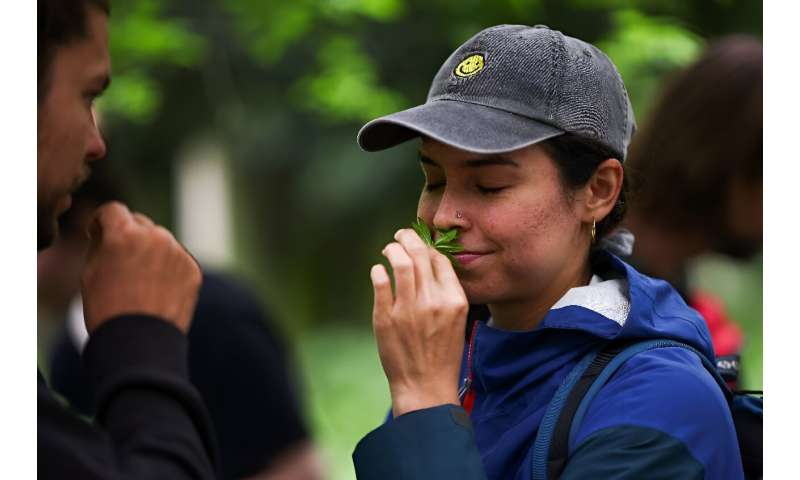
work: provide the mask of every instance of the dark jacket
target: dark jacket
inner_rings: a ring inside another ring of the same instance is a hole
[[[532,475],[532,448],[544,414],[556,390],[580,358],[603,343],[615,339],[669,338],[692,345],[713,363],[714,355],[708,330],[702,318],[666,283],[642,275],[614,256],[599,255],[593,271],[606,281],[572,290],[553,307],[535,330],[524,332],[504,332],[478,322],[473,353],[474,406],[470,415],[474,431],[446,417],[457,418],[455,407],[413,413],[388,422],[361,441],[354,455],[359,479],[442,478],[472,479],[476,478],[528,480]],[[562,479],[599,478],[685,478],[734,479],[743,477],[735,429],[724,395],[695,353],[677,348],[663,348],[641,353],[628,360],[598,393],[569,442],[569,458]],[[465,471],[465,465],[479,465],[483,471]]]
[[[202,285],[188,336],[189,346],[188,359],[191,384],[198,390],[209,413],[216,435],[219,457],[220,479],[238,479],[254,476],[266,468],[276,459],[309,438],[309,431],[303,418],[300,393],[292,366],[292,356],[274,323],[259,302],[256,295],[226,275],[204,269]],[[74,410],[86,416],[94,416],[95,408],[87,372],[81,360],[80,340],[71,328],[65,328],[54,346],[50,372],[50,385],[53,390],[67,399]],[[83,323],[83,316],[77,316],[67,321]]]
[[[178,329],[157,318],[141,315],[124,315],[111,320],[96,329],[86,347],[84,361],[96,396],[97,416],[92,424],[68,410],[52,393],[40,373],[38,384],[38,479],[213,479],[216,473],[216,448],[211,424],[204,406],[196,390],[188,381],[187,339]]]

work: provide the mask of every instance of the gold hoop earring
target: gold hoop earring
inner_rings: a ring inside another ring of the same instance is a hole
[[[596,240],[596,225],[594,217],[593,220],[591,231],[591,243],[594,244]]]

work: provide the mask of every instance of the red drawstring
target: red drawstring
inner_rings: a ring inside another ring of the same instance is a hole
[[[479,321],[475,321],[471,332],[467,356],[466,376],[459,394],[461,400],[462,406],[468,414],[471,414],[475,398],[475,393],[472,387],[473,377],[472,366],[475,341],[480,323]]]

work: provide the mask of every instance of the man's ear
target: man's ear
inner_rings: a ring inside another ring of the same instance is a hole
[[[583,197],[581,217],[584,222],[590,223],[594,220],[598,222],[609,214],[615,206],[622,187],[624,176],[624,170],[619,160],[615,158],[609,158],[600,163],[592,176],[583,188]]]

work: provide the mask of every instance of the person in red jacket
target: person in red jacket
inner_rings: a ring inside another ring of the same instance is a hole
[[[702,254],[713,253],[736,259],[749,259],[762,250],[762,165],[763,161],[762,92],[762,45],[758,39],[737,34],[712,42],[698,60],[669,80],[648,119],[632,141],[628,159],[635,189],[625,225],[637,236],[631,263],[645,273],[669,281],[681,294],[689,305],[698,310],[705,319],[712,336],[716,355],[726,362],[722,370],[731,384],[735,384],[736,362],[744,340],[741,330],[728,314],[723,301],[708,292],[692,289],[687,280],[687,271],[693,261]]]

